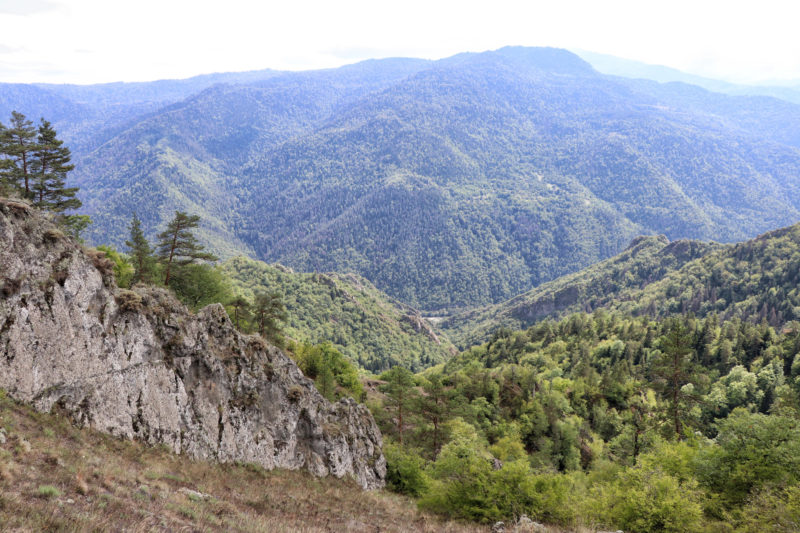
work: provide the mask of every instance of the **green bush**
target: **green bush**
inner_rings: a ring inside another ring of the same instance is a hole
[[[591,493],[590,512],[597,521],[607,527],[636,532],[687,532],[701,530],[702,508],[700,504],[701,494],[694,479],[682,483],[675,477],[658,468],[639,467],[624,468],[613,481],[592,486]]]
[[[405,451],[402,447],[388,442],[383,449],[387,462],[387,473],[386,477],[387,487],[392,491],[415,497],[421,496],[427,489],[430,481],[424,471],[424,460],[417,454]]]

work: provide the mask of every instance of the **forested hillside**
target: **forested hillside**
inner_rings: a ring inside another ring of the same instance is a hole
[[[758,325],[736,319],[722,322],[716,315],[702,320],[688,316],[659,321],[600,311],[590,314],[578,313],[560,321],[545,320],[524,331],[500,330],[485,344],[470,349],[440,366],[414,376],[398,368],[381,376],[388,382],[373,399],[373,411],[390,443],[385,448],[389,464],[388,481],[395,490],[416,496],[421,507],[450,516],[490,522],[526,514],[536,520],[577,528],[650,532],[795,531],[800,513],[800,426],[798,422],[798,388],[800,333],[797,321],[781,333],[765,323]]]
[[[799,106],[771,98],[723,96],[681,84],[657,84],[602,75],[570,52],[552,49],[506,48],[494,52],[463,54],[435,62],[407,59],[370,61],[332,70],[292,73],[267,72],[213,77],[157,85],[78,87],[22,86],[50,96],[17,95],[18,86],[0,86],[0,100],[32,116],[42,115],[37,106],[57,106],[63,115],[90,117],[83,127],[60,129],[76,151],[77,179],[86,211],[94,218],[89,240],[121,244],[130,215],[136,210],[149,236],[157,232],[176,209],[200,214],[205,223],[200,235],[214,253],[229,257],[243,253],[305,271],[355,272],[401,301],[427,312],[449,311],[502,300],[620,252],[636,234],[664,233],[667,237],[737,241],[796,221],[800,214]]]
[[[576,311],[590,311],[600,308],[653,317],[661,317],[689,313],[702,317],[715,315],[724,320],[735,318],[755,323],[765,322],[776,328],[800,319],[800,223],[792,226],[769,232],[754,239],[733,245],[723,245],[693,241],[677,241],[670,243],[662,237],[644,237],[636,240],[622,254],[576,273],[545,284],[506,302],[453,316],[442,322],[441,326],[458,346],[465,347],[484,341],[499,327],[525,328],[546,317],[561,317]]]
[[[475,309],[446,318],[440,325],[461,349],[485,342],[497,328],[524,329],[545,318],[557,318],[576,312],[590,312],[595,309],[613,307],[624,301],[636,298],[642,288],[663,278],[693,260],[721,247],[717,244],[698,241],[682,240],[670,242],[664,235],[638,237],[620,254],[575,273],[561,277],[502,303]]]
[[[231,283],[234,292],[250,300],[259,292],[278,291],[285,307],[287,316],[282,329],[285,335],[299,342],[317,344],[328,342],[362,368],[377,372],[399,365],[414,369],[420,369],[443,362],[455,353],[455,349],[444,336],[435,332],[430,324],[413,309],[390,299],[366,280],[354,274],[297,273],[280,266],[238,257],[221,264],[221,269]]]

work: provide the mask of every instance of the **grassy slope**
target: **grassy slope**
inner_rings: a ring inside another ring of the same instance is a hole
[[[0,445],[0,530],[7,531],[254,531],[287,532],[360,531],[432,531],[466,532],[486,530],[477,526],[446,522],[419,512],[411,500],[382,491],[364,492],[353,482],[330,479],[318,479],[304,472],[280,471],[267,472],[249,465],[218,465],[174,455],[159,447],[151,448],[134,442],[118,440],[95,431],[75,428],[64,417],[37,413],[10,400],[0,390],[0,425],[7,437],[5,444]],[[194,500],[180,491],[184,487],[211,496],[208,500]],[[46,486],[57,488],[58,495],[45,496]]]
[[[392,300],[366,280],[354,274],[297,273],[288,269],[241,257],[237,257],[222,264],[222,269],[231,280],[235,291],[250,299],[259,291],[278,291],[282,296],[288,315],[285,331],[291,338],[316,344],[329,341],[340,351],[362,367],[374,371],[384,370],[399,363],[415,369],[442,362],[455,351],[444,336],[433,331],[416,310]]]

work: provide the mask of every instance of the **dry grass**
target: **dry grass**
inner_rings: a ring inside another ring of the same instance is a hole
[[[0,531],[119,531],[138,532],[153,531],[358,532],[405,532],[410,531],[461,532],[488,531],[489,527],[449,522],[419,512],[411,500],[383,491],[364,492],[352,481],[315,478],[305,472],[267,471],[251,465],[218,465],[177,456],[164,449],[116,439],[95,431],[76,429],[63,417],[39,414],[6,398],[0,390],[0,425],[6,436],[6,443],[0,445]],[[208,498],[179,492],[182,487],[198,491]]]

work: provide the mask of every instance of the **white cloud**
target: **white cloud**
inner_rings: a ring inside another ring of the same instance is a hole
[[[800,43],[794,27],[800,11],[791,1],[763,0],[757,4],[738,0],[676,0],[666,3],[627,0],[497,1],[410,0],[394,3],[361,0],[253,2],[249,0],[139,0],[134,3],[97,0],[0,0],[0,33],[6,46],[24,48],[4,53],[3,60],[14,65],[15,72],[0,74],[1,81],[57,81],[90,82],[185,77],[200,73],[271,68],[293,70],[330,67],[371,57],[404,56],[438,58],[464,51],[478,51],[510,45],[553,46],[584,49],[673,67],[708,76],[747,81],[766,78],[800,78]],[[23,18],[12,7],[31,6]],[[45,74],[43,70],[62,71],[60,75]]]

